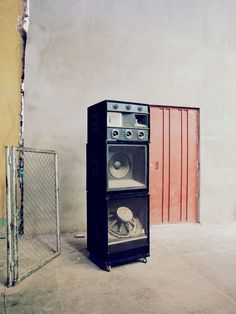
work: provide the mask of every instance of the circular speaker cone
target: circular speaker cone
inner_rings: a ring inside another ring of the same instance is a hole
[[[138,135],[139,139],[144,139],[145,135],[144,131],[140,131],[142,130],[138,131]]]
[[[116,153],[114,154],[113,154],[109,161],[108,168],[111,175],[112,176],[117,179],[120,179],[125,177],[129,172],[131,168],[131,164],[130,159],[128,155],[123,153]]]
[[[114,237],[117,238],[130,238],[140,236],[143,234],[143,228],[139,219],[133,215],[132,210],[127,207],[119,207],[114,211],[110,211],[108,215],[108,226],[109,234]]]
[[[131,138],[133,134],[132,135],[132,130],[126,130],[125,133],[125,137],[127,138]]]
[[[130,221],[132,221],[133,217],[133,213],[132,212],[128,207],[122,207],[124,206],[117,208],[117,214],[116,212],[118,219],[119,217],[119,220],[126,223]]]
[[[112,132],[112,137],[114,138],[118,138],[119,136],[119,130],[117,129],[113,129]]]

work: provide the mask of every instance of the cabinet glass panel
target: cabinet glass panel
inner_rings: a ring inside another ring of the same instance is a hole
[[[143,189],[147,187],[147,145],[128,145],[118,144],[116,145],[108,145],[107,170],[107,187],[108,191],[113,190]]]
[[[110,245],[117,243],[126,242],[141,239],[147,238],[148,232],[148,196],[132,196],[134,197],[120,198],[110,199],[108,202],[108,241]]]

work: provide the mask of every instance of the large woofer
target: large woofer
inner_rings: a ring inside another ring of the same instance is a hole
[[[120,179],[126,177],[129,172],[131,168],[131,163],[130,159],[128,155],[123,153],[115,153],[110,157],[108,168],[111,175],[114,178]]]
[[[148,195],[135,195],[137,196],[121,197],[113,198],[109,199],[108,204],[108,234],[109,244],[118,243],[124,241],[129,241],[135,239],[142,239],[147,237],[148,211]]]
[[[108,228],[110,233],[114,236],[120,238],[126,238],[143,235],[142,234],[142,226],[138,218],[134,217],[133,213],[131,209],[127,207],[121,206],[122,207],[118,207],[115,211],[110,212],[108,216]]]

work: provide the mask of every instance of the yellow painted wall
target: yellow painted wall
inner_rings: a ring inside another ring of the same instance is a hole
[[[20,134],[20,121],[21,99],[21,92],[22,59],[23,53],[22,38],[16,26],[20,23],[23,12],[23,0],[0,0],[0,23],[1,27],[0,38],[0,228],[1,226],[2,220],[5,216],[5,145],[18,145]]]

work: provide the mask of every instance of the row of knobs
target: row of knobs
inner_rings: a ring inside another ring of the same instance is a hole
[[[126,110],[131,110],[131,108],[132,108],[130,104],[128,104],[125,106]],[[118,104],[113,104],[113,109],[116,110],[119,108]],[[139,112],[140,110],[140,112],[143,111],[143,108],[140,104],[137,108]]]
[[[125,136],[127,139],[131,139],[133,137],[133,133],[132,130],[126,130],[125,132]],[[112,132],[112,137],[116,139],[119,137],[120,133],[118,129],[113,129]],[[144,139],[145,135],[145,132],[141,130],[139,130],[138,133],[138,135],[137,135],[140,140]]]

